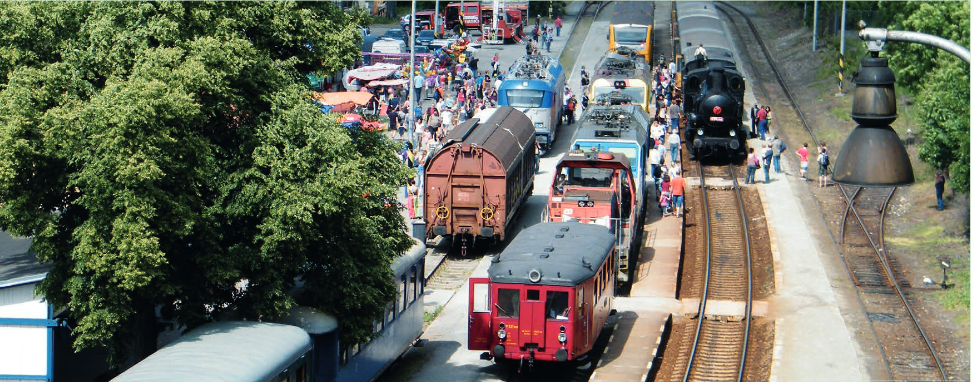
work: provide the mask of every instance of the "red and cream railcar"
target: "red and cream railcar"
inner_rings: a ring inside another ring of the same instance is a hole
[[[493,259],[488,272],[489,278],[470,278],[468,345],[470,350],[489,350],[481,355],[483,359],[514,360],[522,362],[547,361],[564,362],[574,360],[587,354],[593,347],[612,310],[617,261],[613,236],[605,226],[568,222],[564,223],[541,223],[522,230],[502,253]]]

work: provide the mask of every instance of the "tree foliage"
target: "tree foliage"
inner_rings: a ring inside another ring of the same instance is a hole
[[[163,315],[189,327],[206,322],[230,306],[248,319],[272,318],[289,308],[295,278],[306,274],[309,301],[338,318],[344,343],[363,341],[395,293],[389,262],[410,245],[394,198],[396,186],[404,182],[406,170],[395,157],[393,145],[379,134],[348,130],[309,103],[306,90],[297,85],[303,72],[332,72],[354,62],[363,14],[345,12],[328,2],[5,2],[0,5],[0,227],[17,235],[34,236],[33,247],[41,261],[54,265],[37,290],[53,305],[70,308],[76,336],[75,348],[107,345],[117,365],[131,349],[143,356],[155,347],[154,310],[161,305]]]
[[[885,46],[900,87],[906,87],[915,94],[922,142],[919,148],[919,158],[938,168],[950,170],[952,185],[958,192],[967,193],[969,188],[969,92],[969,65],[940,49],[912,43],[890,42]],[[920,32],[937,36],[953,41],[968,48],[971,31],[971,9],[968,2],[913,2],[880,2],[880,8],[895,16],[891,29]]]

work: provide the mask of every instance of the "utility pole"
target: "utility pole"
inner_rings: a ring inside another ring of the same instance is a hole
[[[416,76],[415,63],[414,39],[415,35],[415,24],[416,0],[412,0],[412,10],[409,18],[410,30],[410,47],[409,88],[409,98],[410,110],[408,110],[408,120],[409,140],[413,147],[417,148],[415,141],[415,133],[414,129],[415,125],[415,115],[414,111],[416,110],[415,97],[415,85],[414,81]]]
[[[839,91],[838,96],[843,96],[843,83],[844,63],[845,41],[845,32],[846,10],[846,2],[847,1],[843,0],[842,5],[842,12],[840,28],[840,43],[839,66]]]
[[[818,10],[818,5],[819,1],[815,0],[814,2],[813,25],[813,51],[815,52],[817,49],[817,32]]]
[[[436,37],[440,38],[442,37],[439,33],[439,28],[444,28],[443,23],[444,22],[440,22],[439,17],[439,0],[435,0],[435,12],[433,18],[434,29]]]

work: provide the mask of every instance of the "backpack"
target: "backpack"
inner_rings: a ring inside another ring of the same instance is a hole
[[[819,163],[824,166],[828,166],[830,163],[828,153],[824,153],[820,155],[819,159]]]

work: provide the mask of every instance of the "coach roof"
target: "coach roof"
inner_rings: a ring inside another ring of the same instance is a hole
[[[600,266],[612,252],[615,241],[613,236],[606,227],[594,224],[585,224],[577,222],[566,223],[539,223],[521,231],[501,254],[494,258],[488,270],[490,281],[498,283],[568,286],[577,285],[594,276]]]

